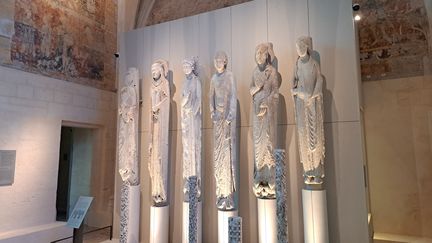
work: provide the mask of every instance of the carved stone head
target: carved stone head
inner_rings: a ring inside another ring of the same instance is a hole
[[[214,65],[218,73],[223,73],[225,70],[227,66],[228,60],[227,54],[226,53],[222,51],[218,51],[215,55],[214,60]]]
[[[182,63],[183,65],[183,70],[185,74],[186,75],[188,76],[193,73],[193,74],[197,76],[197,67],[196,69],[197,63],[197,57],[192,57],[190,58],[185,58]]]
[[[258,66],[260,67],[264,67],[273,62],[275,56],[274,53],[273,48],[273,44],[270,42],[266,42],[268,43],[262,43],[257,46],[255,52],[255,60]]]
[[[129,68],[126,74],[125,79],[125,86],[136,86],[136,84],[137,80],[133,80],[138,78],[137,75],[137,69],[135,68]]]
[[[151,69],[153,80],[156,80],[160,79],[160,78],[163,74],[166,79],[168,75],[168,62],[164,60],[160,59],[159,59],[152,64]]]
[[[310,55],[312,51],[312,37],[302,36],[298,38],[296,42],[296,46],[297,54],[301,57],[305,57],[306,55]]]

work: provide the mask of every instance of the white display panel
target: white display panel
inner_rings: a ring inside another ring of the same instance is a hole
[[[143,92],[147,84],[150,70],[145,70],[154,59],[163,58],[170,62],[174,82],[172,109],[170,128],[170,141],[174,146],[170,149],[171,171],[170,239],[180,239],[182,232],[182,201],[181,154],[182,150],[180,128],[180,104],[183,75],[181,64],[181,59],[194,55],[199,55],[203,96],[208,94],[209,84],[213,68],[212,57],[217,50],[224,50],[230,57],[231,69],[235,76],[238,88],[239,116],[238,130],[239,138],[239,214],[243,219],[243,242],[258,243],[258,223],[257,202],[251,187],[253,179],[252,146],[252,133],[250,112],[251,98],[248,92],[253,70],[255,66],[254,51],[257,44],[269,41],[273,43],[278,60],[278,70],[282,76],[282,84],[280,88],[280,107],[278,123],[278,147],[287,151],[288,220],[289,242],[304,242],[301,191],[303,184],[301,173],[301,165],[298,160],[292,97],[290,91],[290,82],[294,69],[293,65],[296,59],[295,38],[308,34],[307,0],[257,0],[226,8],[137,30],[126,34],[125,38],[130,45],[123,45],[127,52],[140,56],[122,61],[132,65],[130,60],[138,60],[136,66],[143,70]],[[309,1],[310,15],[310,31],[314,41],[314,48],[321,53],[322,72],[326,78],[326,86],[324,90],[324,105],[326,141],[326,185],[328,198],[329,236],[331,242],[345,242],[362,243],[367,241],[367,217],[364,187],[360,136],[355,135],[360,128],[358,100],[358,72],[351,3],[341,0],[325,0],[325,7],[321,1]],[[215,189],[212,165],[213,137],[212,122],[209,115],[207,99],[203,98],[203,158],[202,177],[203,199],[202,203],[204,224],[202,230],[203,242],[210,242],[217,237],[217,210],[215,210]],[[147,140],[146,126],[142,126],[142,144]],[[141,222],[149,222],[151,216],[144,211]],[[144,102],[141,108],[143,112],[149,110],[149,105]],[[142,190],[142,195],[151,195],[145,185]],[[164,50],[160,57],[156,54],[156,50]],[[356,211],[352,211],[347,205],[355,205]],[[346,222],[353,220],[359,224],[353,225]],[[345,151],[350,151],[355,157],[349,156]],[[142,235],[149,235],[147,231],[143,229]],[[164,37],[156,40],[154,35]],[[147,181],[143,177],[142,184]]]

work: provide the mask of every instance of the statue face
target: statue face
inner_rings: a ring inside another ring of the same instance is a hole
[[[160,66],[161,65],[154,65],[156,66],[152,66],[151,70],[153,79],[156,80],[160,78],[161,76],[162,70]]]
[[[266,64],[267,58],[267,52],[264,48],[260,48],[256,51],[255,58],[255,59],[258,65],[261,65]]]
[[[120,96],[121,104],[127,104],[129,97],[129,95],[127,91],[123,89],[122,91],[121,89]]]
[[[303,42],[298,42],[297,44],[296,42],[296,46],[297,54],[301,57],[305,57],[308,53],[307,54],[308,49],[306,44]]]
[[[214,65],[218,73],[223,73],[225,70],[226,61],[224,59],[220,58],[216,58],[214,61]]]
[[[120,92],[120,97],[122,101],[126,101],[127,99],[127,94],[126,90],[122,89]]]
[[[188,75],[192,73],[193,69],[191,65],[187,63],[184,63],[183,66],[183,70],[186,75]]]
[[[125,85],[127,86],[131,86],[133,83],[133,78],[131,74],[127,74],[129,75],[126,75],[125,81]]]

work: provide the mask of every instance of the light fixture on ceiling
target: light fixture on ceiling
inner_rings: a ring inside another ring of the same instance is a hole
[[[360,21],[361,20],[361,16],[358,14],[356,14],[354,18],[355,21]]]
[[[356,3],[355,2],[352,6],[352,8],[355,13],[354,20],[357,21],[361,20],[361,16],[359,11],[360,9],[360,4]]]
[[[353,11],[357,12],[358,11],[360,10],[360,4],[356,3],[352,5]]]

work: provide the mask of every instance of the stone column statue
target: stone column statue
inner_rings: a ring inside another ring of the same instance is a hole
[[[303,165],[304,175],[304,182],[307,184],[322,184],[324,176],[324,155],[325,151],[324,140],[323,117],[323,96],[322,92],[323,80],[319,64],[312,56],[312,39],[309,37],[300,37],[296,42],[296,48],[299,57],[296,62],[294,73],[294,77],[292,85],[292,94],[294,98],[298,140],[300,160]]]
[[[169,136],[168,138],[170,107],[170,85],[167,79],[168,75],[168,63],[164,60],[157,60],[151,67],[152,74],[151,97],[150,132],[151,140],[149,148],[150,161],[149,165],[149,169],[151,180],[151,190],[153,205],[158,206],[164,206],[167,204],[168,184],[168,165],[169,167],[168,157],[169,153],[168,146]]]
[[[139,213],[140,199],[139,170],[138,147],[138,130],[139,108],[139,94],[138,90],[139,84],[139,77],[137,68],[129,68],[127,72],[123,83],[120,84],[120,88],[118,100],[118,163],[119,172],[123,183],[121,190],[120,217],[120,226],[119,243],[129,243],[138,242],[139,236]]]
[[[138,160],[138,120],[139,112],[138,101],[139,97],[138,88],[138,84],[139,80],[138,75],[138,70],[135,68],[130,68],[125,77],[124,86],[120,89],[119,96],[119,115],[118,148],[118,154],[119,172],[124,183],[131,185],[139,185]]]
[[[211,117],[214,127],[214,174],[216,182],[216,195],[217,199],[216,203],[218,210],[232,210],[236,208],[234,198],[234,194],[236,190],[236,148],[235,144],[236,138],[237,91],[235,81],[232,72],[226,69],[228,61],[227,53],[221,52],[217,52],[214,59],[214,64],[216,71],[211,80],[209,98]]]
[[[198,77],[197,72],[197,58],[183,59],[183,70],[186,76],[183,87],[182,95],[181,108],[182,146],[183,144],[183,180],[184,200],[188,203],[189,193],[189,177],[193,176],[197,176],[197,198],[200,199],[201,189],[201,138],[202,116],[202,99],[201,82]]]
[[[279,93],[279,83],[277,70],[272,65],[275,57],[272,43],[263,43],[256,46],[255,56],[255,60],[257,64],[253,74],[253,79],[250,88],[250,92],[253,103],[252,110],[254,153],[254,179],[253,190],[257,198],[275,199],[275,168],[274,145],[276,139],[277,119],[277,112]]]

